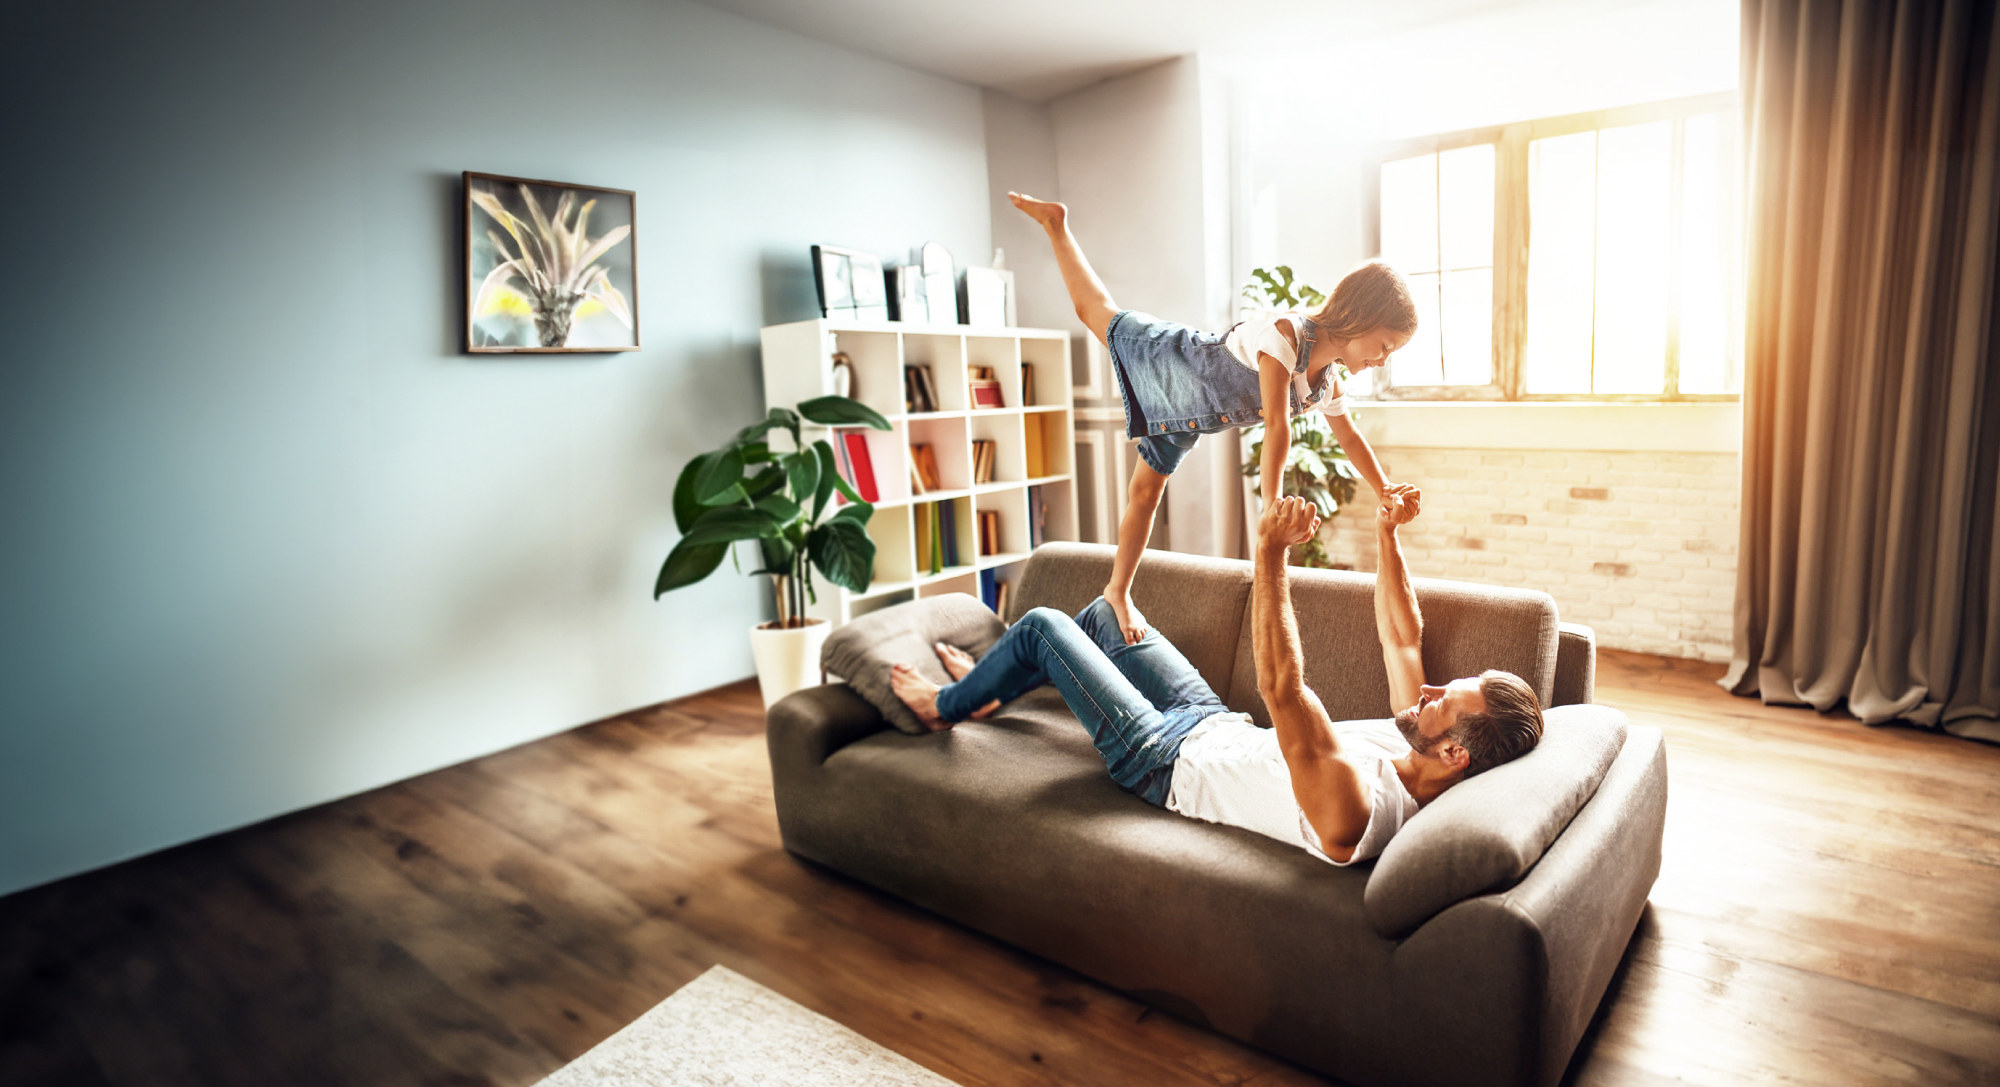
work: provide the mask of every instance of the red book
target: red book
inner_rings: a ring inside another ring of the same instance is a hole
[[[865,435],[858,433],[848,433],[841,436],[855,477],[851,482],[864,501],[872,504],[878,501],[878,493]]]

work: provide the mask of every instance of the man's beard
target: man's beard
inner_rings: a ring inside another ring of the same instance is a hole
[[[1415,754],[1424,755],[1428,753],[1447,737],[1426,738],[1419,729],[1419,707],[1414,706],[1397,714],[1394,720],[1400,732]]]

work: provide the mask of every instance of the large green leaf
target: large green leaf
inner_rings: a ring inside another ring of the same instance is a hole
[[[706,509],[696,498],[696,480],[705,462],[715,454],[699,455],[687,465],[679,476],[673,495],[673,507],[677,530],[685,534]]]
[[[874,542],[860,525],[848,520],[834,519],[816,528],[809,537],[809,553],[814,565],[828,580],[853,592],[865,592],[872,578],[876,548]]]
[[[764,564],[763,573],[769,573],[787,577],[792,576],[796,549],[795,545],[781,536],[767,536],[759,540],[760,556]]]
[[[825,507],[837,482],[845,482],[839,480],[835,454],[830,444],[822,439],[812,445],[818,464],[819,476],[813,497],[812,520],[817,521]]]
[[[781,494],[774,493],[757,500],[756,509],[769,515],[781,526],[789,526],[800,519],[802,511],[798,504]]]
[[[828,523],[839,521],[848,521],[858,525],[865,526],[871,518],[874,507],[863,500],[843,507],[830,518]]]
[[[750,501],[755,502],[771,494],[780,493],[786,480],[784,469],[776,464],[764,469],[747,481],[743,486],[743,490]]]
[[[802,402],[798,406],[799,413],[813,423],[828,426],[844,426],[865,425],[877,430],[891,430],[887,420],[873,409],[852,398],[834,395],[822,397]]]
[[[739,431],[735,441],[739,444],[748,443],[759,439],[774,429],[786,429],[792,433],[796,444],[799,424],[797,414],[789,409],[778,407],[772,407],[766,418]]]
[[[730,543],[739,540],[756,538],[776,533],[781,524],[763,511],[736,506],[711,508],[682,539],[682,544]]]
[[[655,599],[664,593],[702,580],[716,569],[729,549],[728,543],[692,544],[685,537],[672,550],[664,563],[656,580]]]
[[[791,487],[791,496],[798,502],[802,504],[815,494],[819,486],[820,460],[815,449],[809,448],[787,456],[782,460],[789,475]]]
[[[695,483],[695,497],[700,504],[712,506],[727,502],[741,480],[744,464],[740,451],[733,446],[709,455]]]

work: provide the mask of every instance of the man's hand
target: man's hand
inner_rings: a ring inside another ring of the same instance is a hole
[[[1309,501],[1299,496],[1285,496],[1266,508],[1260,520],[1259,531],[1260,545],[1269,548],[1286,549],[1311,539],[1319,530],[1321,521],[1317,508]]]

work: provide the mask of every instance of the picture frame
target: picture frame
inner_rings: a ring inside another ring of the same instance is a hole
[[[629,190],[467,171],[462,173],[464,308],[464,350],[468,353],[608,353],[640,349],[636,256],[636,194]]]
[[[890,319],[887,285],[880,257],[875,254],[832,246],[813,245],[811,249],[815,283],[822,317],[831,318],[886,321]]]

